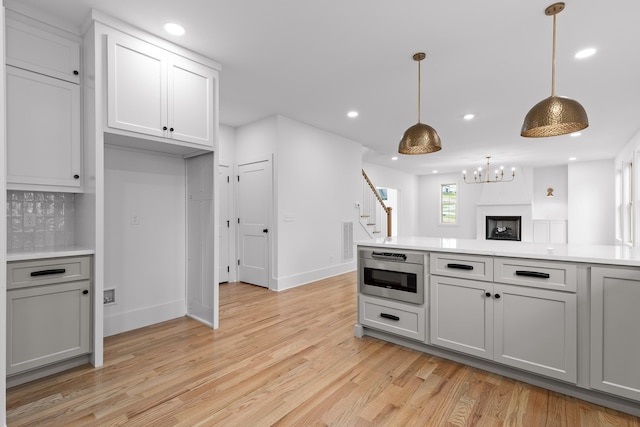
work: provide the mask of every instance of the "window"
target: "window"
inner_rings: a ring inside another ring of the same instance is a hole
[[[457,184],[441,184],[440,223],[443,224],[457,224]]]

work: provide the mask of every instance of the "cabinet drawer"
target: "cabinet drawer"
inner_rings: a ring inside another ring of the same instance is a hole
[[[445,276],[479,280],[484,281],[493,281],[493,260],[491,257],[467,255],[436,253],[430,254],[430,274],[442,275]]]
[[[7,289],[13,289],[74,281],[79,280],[89,279],[91,274],[90,269],[91,268],[90,257],[84,256],[82,257],[50,258],[31,261],[25,261],[11,262],[7,264]]]
[[[499,258],[495,258],[494,262],[495,270],[495,282],[527,286],[546,289],[553,289],[571,292],[576,292],[577,286],[577,266],[573,264],[548,261],[534,261],[519,259]]]
[[[426,338],[426,313],[424,307],[399,303],[392,301],[360,295],[359,300],[359,311],[360,323],[366,326],[425,342]]]

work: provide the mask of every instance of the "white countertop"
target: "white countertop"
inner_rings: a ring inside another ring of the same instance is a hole
[[[7,261],[19,261],[63,257],[86,255],[92,255],[96,252],[89,248],[74,246],[62,246],[60,247],[46,248],[30,250],[16,251],[7,251]]]
[[[468,239],[421,237],[389,237],[356,242],[358,246],[369,246],[382,248],[429,251],[509,257],[538,259],[615,265],[640,266],[640,248],[634,248],[623,246],[545,244],[525,242],[503,241],[493,241]]]

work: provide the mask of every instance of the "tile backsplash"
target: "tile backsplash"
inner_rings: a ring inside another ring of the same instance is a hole
[[[73,245],[75,241],[74,231],[75,225],[75,195],[71,193],[59,193],[9,190],[7,194],[7,251],[34,250]],[[35,221],[34,225],[29,225],[25,218],[25,214],[33,214]]]

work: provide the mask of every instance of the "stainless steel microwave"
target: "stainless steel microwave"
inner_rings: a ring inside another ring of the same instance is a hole
[[[424,304],[425,272],[424,268],[425,262],[425,253],[406,251],[391,251],[383,249],[377,250],[373,248],[360,248],[358,256],[358,267],[359,289],[360,293],[417,304]]]

